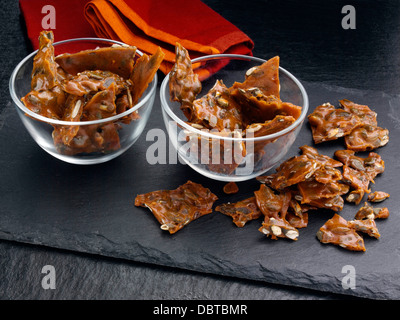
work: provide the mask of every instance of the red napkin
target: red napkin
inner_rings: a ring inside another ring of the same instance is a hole
[[[19,0],[20,8],[26,22],[28,36],[35,50],[38,48],[38,37],[43,28],[43,20],[49,12],[41,10],[47,5],[52,5],[55,10],[56,25],[54,30],[55,42],[71,38],[90,37],[99,37],[117,40],[136,46],[140,50],[152,55],[160,45],[166,56],[160,68],[164,73],[168,73],[173,65],[175,56],[174,48],[176,42],[180,42],[188,51],[192,59],[203,55],[221,53],[252,54],[254,43],[247,35],[199,0],[68,0]]]
[[[159,45],[165,53],[164,61],[160,68],[165,73],[169,72],[174,62],[175,56],[174,48],[177,41],[187,49],[192,59],[202,55],[222,53],[251,54],[254,44],[250,38],[235,26],[199,0],[92,0],[85,6],[85,16],[99,37],[109,38],[137,46],[140,50],[150,54],[154,53]]]
[[[39,42],[38,41],[39,33],[43,30],[42,21],[47,15],[48,13],[45,9],[43,14],[42,9],[47,5],[53,6],[55,10],[56,25],[54,31],[55,41],[60,41],[73,38],[90,37],[98,37],[84,17],[84,8],[88,0],[19,0],[20,10],[25,20],[28,36],[34,49],[38,49]]]

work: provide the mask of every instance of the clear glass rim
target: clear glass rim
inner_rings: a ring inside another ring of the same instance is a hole
[[[28,109],[17,96],[15,89],[15,83],[17,75],[22,66],[39,51],[35,50],[19,62],[12,72],[9,83],[10,94],[13,101],[18,107],[21,110],[33,118],[45,122],[53,124],[62,125],[74,126],[91,125],[111,122],[122,118],[134,112],[147,103],[150,98],[156,89],[158,78],[156,73],[151,83],[149,92],[143,97],[141,101],[127,111],[111,117],[97,120],[76,122],[70,121],[66,121],[48,118],[35,113]],[[102,38],[93,38],[87,37],[85,38],[77,38],[64,40],[56,42],[52,45],[56,46],[67,43],[74,42],[93,41],[100,42],[104,42],[112,44],[128,45],[122,42],[114,40]],[[136,53],[140,56],[144,55],[141,51],[137,49]]]
[[[188,124],[177,116],[171,109],[166,96],[164,93],[168,84],[170,72],[167,74],[162,82],[160,89],[160,96],[162,108],[164,109],[171,118],[181,126],[190,131],[199,135],[215,139],[238,141],[259,141],[275,139],[282,136],[298,127],[304,120],[308,112],[309,102],[308,96],[306,90],[298,79],[285,69],[279,66],[279,70],[294,81],[294,82],[299,88],[303,98],[303,103],[301,115],[293,124],[281,131],[268,135],[258,137],[248,138],[221,137],[210,132],[206,132],[195,128]],[[208,55],[193,59],[191,63],[194,63],[210,59],[231,58],[239,60],[251,60],[262,63],[267,60],[251,56],[234,54],[216,54],[214,55]]]

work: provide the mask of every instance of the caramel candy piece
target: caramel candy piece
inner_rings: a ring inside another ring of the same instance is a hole
[[[299,204],[296,200],[292,198],[289,203],[289,206],[288,211],[285,217],[287,221],[288,221],[290,225],[296,228],[305,228],[308,224],[308,209],[305,205]]]
[[[241,111],[241,107],[233,98],[230,94],[228,89],[221,80],[217,80],[212,89],[204,96],[193,101],[193,107],[192,111],[191,122],[201,124],[207,128],[212,129],[214,128],[220,131],[224,129],[229,129],[231,130],[243,128]]]
[[[120,142],[118,132],[118,126],[113,123],[106,123],[108,124],[95,125],[90,125],[80,126],[78,131],[71,141],[68,145],[64,143],[60,130],[54,130],[53,135],[54,143],[59,153],[67,155],[74,155],[82,153],[86,153],[99,152],[104,153],[120,149]]]
[[[66,95],[59,85],[58,85],[48,90],[35,91],[31,91],[25,96],[21,98],[21,100],[27,108],[33,112],[48,118],[60,120],[63,116],[64,110],[63,110],[66,99]]]
[[[298,230],[294,227],[285,219],[288,211],[291,199],[291,191],[279,194],[275,194],[270,188],[263,184],[262,183],[259,190],[254,192],[257,204],[259,208],[265,217],[261,227],[260,226],[259,231],[275,240],[279,238],[288,238],[292,240],[297,240],[299,234]]]
[[[64,113],[62,120],[66,121],[79,122],[83,111],[84,99],[81,97],[73,95],[69,95],[66,101]],[[64,144],[69,145],[74,137],[75,137],[79,130],[79,126],[72,126],[56,125],[54,131],[60,131],[53,135],[60,135]]]
[[[362,124],[359,118],[354,113],[341,109],[336,109],[333,105],[326,103],[315,108],[315,110],[308,117],[309,122],[312,130],[313,139],[316,144],[326,141],[335,140],[351,133],[354,129]]]
[[[39,36],[39,48],[38,52],[35,56],[33,62],[33,66],[31,84],[31,90],[35,91],[48,90],[59,84],[57,76],[57,69],[58,65],[54,60],[54,48],[53,46],[54,36],[52,31],[42,31]]]
[[[300,216],[293,213],[289,211],[286,215],[286,217],[285,217],[288,223],[293,227],[297,229],[303,228],[307,227],[308,223],[308,213],[306,212],[302,213],[302,215]]]
[[[390,197],[390,194],[387,193],[382,191],[376,191],[368,195],[368,201],[373,202],[381,202]]]
[[[266,97],[272,95],[278,98],[280,97],[279,70],[279,56],[275,56],[262,64],[263,65],[253,67],[247,71],[245,77],[245,81],[242,83],[235,82],[232,87],[234,89],[240,88],[241,89],[257,88],[261,90]]]
[[[345,137],[345,142],[346,148],[355,151],[369,151],[383,146],[387,144],[389,140],[389,130],[376,126],[366,124],[362,126],[355,128],[349,135]]]
[[[236,88],[230,89],[232,96],[241,104],[243,115],[247,124],[264,122],[268,120],[272,120],[276,115],[291,116],[295,119],[299,118],[301,114],[302,108],[293,104],[287,102],[283,102],[277,97],[273,95],[266,96],[260,88],[255,87],[246,89]]]
[[[271,239],[276,240],[279,238],[287,238],[293,240],[298,240],[299,233],[297,229],[291,225],[287,220],[271,217],[266,216],[262,225],[259,229],[259,231],[266,235],[271,237]]]
[[[169,75],[169,89],[171,101],[178,101],[181,105],[181,109],[189,121],[192,121],[193,112],[192,108],[193,102],[202,89],[202,86],[197,74],[193,72],[191,60],[188,51],[181,45],[177,42],[175,49],[175,63]]]
[[[352,168],[359,171],[363,172],[367,175],[370,182],[374,182],[374,178],[379,174],[384,172],[385,166],[384,162],[381,157],[381,156],[374,152],[369,153],[368,157],[363,158],[356,156],[354,151],[350,150],[337,150],[335,153],[335,157],[339,159],[343,164]]]
[[[311,206],[311,207],[327,209],[337,212],[341,211],[342,210],[344,205],[344,201],[342,197],[338,194],[333,197],[329,198],[324,198],[314,199],[310,200],[307,204]]]
[[[344,100],[339,100],[340,105],[344,108],[343,109],[356,115],[360,120],[363,124],[369,124],[375,126],[377,125],[377,116],[376,112],[372,111],[368,106],[364,105],[360,105],[346,99],[342,99]]]
[[[348,222],[348,226],[355,229],[356,231],[368,234],[370,236],[379,239],[380,235],[378,230],[374,219],[364,219],[360,220],[353,220]]]
[[[211,171],[224,174],[232,174],[242,162],[246,154],[245,144],[240,140],[227,140],[202,136],[188,131],[186,138],[188,143],[192,143],[193,147],[192,150],[197,150],[197,161],[202,164],[203,164]],[[208,129],[204,129],[205,132],[209,132],[219,137],[240,138],[243,136],[237,131],[223,131],[219,132],[209,131]]]
[[[192,221],[204,215],[211,213],[213,204],[218,198],[209,189],[202,186],[189,180],[183,185],[174,190],[160,190],[138,195],[135,199],[135,206],[140,206],[149,208],[150,210],[161,225],[161,230],[168,230],[171,235],[181,229]]]
[[[255,137],[258,137],[268,135],[279,132],[288,127],[296,121],[292,116],[283,116],[279,115],[270,120],[269,120],[264,123],[254,123],[248,126],[245,131],[245,137],[249,137],[250,133]],[[265,142],[264,143],[265,146]]]
[[[106,47],[81,51],[73,54],[65,53],[57,56],[55,60],[63,70],[70,74],[75,75],[78,73],[88,70],[98,70],[109,71],[118,75],[128,80],[133,70],[136,47],[132,46],[112,46],[110,47]]]
[[[130,78],[132,84],[130,90],[131,88],[132,101],[133,105],[137,104],[140,98],[149,85],[152,81],[159,67],[162,62],[165,55],[159,46],[155,53],[149,57],[147,54],[143,54],[136,62],[131,73]]]
[[[328,156],[319,153],[316,149],[312,147],[307,145],[304,145],[300,147],[302,154],[307,156],[308,158],[319,161],[320,162],[326,166],[332,167],[334,168],[343,166],[343,164],[339,161],[335,160]]]
[[[359,235],[353,227],[349,226],[349,223],[343,218],[339,215],[335,214],[332,218],[327,221],[319,230],[317,233],[317,237],[321,243],[325,244],[329,243],[340,246],[348,250],[355,251],[366,251],[363,238]]]
[[[259,190],[254,192],[256,198],[257,204],[262,213],[266,216],[274,217],[279,219],[279,214],[285,215],[289,206],[289,201],[284,202],[285,198],[279,194],[275,194],[273,190],[262,183]]]
[[[302,197],[302,203],[309,203],[314,200],[318,200],[322,198],[333,198],[338,195],[346,194],[349,190],[349,186],[344,184],[332,181],[328,183],[321,183],[314,180],[305,181],[298,183],[297,187]]]
[[[262,216],[262,212],[258,208],[255,197],[252,197],[247,199],[233,203],[227,203],[216,207],[215,210],[229,216],[233,217],[233,223],[238,227],[243,227],[248,221],[252,220],[257,219]]]
[[[355,216],[356,221],[357,220],[368,219],[375,219],[379,218],[381,219],[385,219],[389,217],[389,210],[386,208],[379,208],[377,207],[375,208],[366,202],[365,201],[364,206],[363,206],[359,209]]]
[[[343,169],[343,175],[344,181],[350,185],[355,190],[350,193],[346,200],[358,204],[360,203],[365,193],[369,193],[371,189],[368,189],[369,183],[370,181],[368,176],[365,172],[354,169],[344,164]]]
[[[313,179],[320,183],[327,184],[332,183],[330,182],[335,182],[342,179],[342,176],[341,172],[337,169],[332,167],[326,166],[322,166],[315,171],[313,175]]]
[[[118,75],[108,71],[96,70],[91,71],[84,71],[63,81],[61,84],[62,89],[67,93],[73,95],[82,96],[99,91],[105,90],[109,88],[111,84],[114,84],[116,90],[116,94],[118,94],[129,87],[130,83],[126,81]]]
[[[116,115],[116,110],[117,108],[115,102],[116,97],[115,94],[115,87],[112,83],[109,88],[98,92],[84,105],[81,120],[86,121],[97,120],[107,118]]]
[[[284,162],[276,169],[276,173],[272,175],[271,186],[277,190],[281,190],[285,188],[298,183],[307,179],[311,177],[314,173],[321,165],[319,161],[308,158],[305,154],[300,156],[296,156],[289,159]]]
[[[228,182],[223,188],[224,193],[229,194],[233,194],[238,192],[239,190],[239,189],[236,183],[234,182]]]

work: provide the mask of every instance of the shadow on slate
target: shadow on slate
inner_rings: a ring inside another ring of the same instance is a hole
[[[122,156],[107,163],[90,166],[78,166],[65,163],[53,158],[38,147],[25,130],[15,110],[9,107],[0,114],[0,167],[0,193],[2,198],[0,212],[0,239],[10,240],[161,265],[209,273],[314,289],[322,291],[378,299],[400,299],[399,214],[400,198],[396,196],[400,193],[399,147],[400,119],[398,115],[400,97],[375,91],[364,91],[304,82],[310,98],[310,112],[318,105],[328,101],[336,105],[338,100],[345,98],[368,105],[378,113],[378,125],[390,129],[390,141],[388,145],[376,151],[385,160],[386,171],[376,178],[372,191],[379,190],[389,192],[393,196],[384,202],[392,214],[387,220],[378,220],[377,225],[382,237],[378,240],[364,237],[367,251],[363,253],[347,251],[337,246],[321,244],[316,238],[315,233],[334,213],[327,211],[314,212],[310,214],[308,227],[300,230],[299,240],[295,242],[283,239],[278,241],[271,240],[258,231],[261,220],[251,221],[243,228],[237,228],[232,222],[231,218],[217,212],[205,216],[191,223],[172,236],[161,230],[159,224],[148,209],[134,207],[134,199],[137,194],[162,189],[174,189],[189,179],[211,189],[219,198],[216,204],[244,199],[260,187],[256,180],[238,183],[241,192],[235,195],[226,195],[222,192],[223,182],[213,181],[199,175],[186,165],[178,164],[165,164],[151,165],[146,162],[146,151],[153,141],[146,141],[146,134],[150,128],[164,129],[158,97],[146,128],[136,144]],[[309,124],[305,122],[297,140],[285,158],[299,154],[299,147],[305,144],[313,145]],[[342,280],[345,275],[343,266],[354,266],[356,273],[356,288],[352,290],[343,289]],[[318,145],[318,151],[332,157],[335,150],[344,148],[343,139],[335,142]],[[345,219],[352,219],[358,207],[347,203],[341,214]]]

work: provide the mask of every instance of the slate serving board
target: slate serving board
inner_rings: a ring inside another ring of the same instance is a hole
[[[53,158],[37,146],[25,130],[10,102],[0,114],[0,192],[1,196],[0,213],[0,238],[101,255],[209,273],[314,289],[322,291],[378,299],[400,299],[400,226],[399,209],[400,173],[399,168],[400,96],[374,91],[364,91],[303,82],[309,95],[311,112],[315,106],[328,101],[335,105],[339,99],[346,98],[362,104],[366,104],[378,112],[378,125],[390,129],[390,141],[388,145],[377,150],[387,164],[385,172],[377,177],[372,189],[389,192],[392,196],[382,204],[389,208],[391,214],[388,220],[378,220],[377,225],[382,237],[378,240],[364,237],[367,251],[363,253],[347,251],[339,247],[321,244],[316,238],[315,233],[334,213],[327,211],[310,213],[308,227],[300,230],[299,240],[295,242],[288,240],[273,241],[258,231],[261,220],[249,222],[244,228],[237,228],[229,217],[217,212],[200,218],[173,235],[161,230],[158,223],[148,209],[134,207],[134,198],[137,194],[162,189],[174,189],[189,179],[211,189],[219,198],[216,204],[244,199],[260,187],[256,180],[238,183],[240,190],[239,194],[227,196],[222,192],[223,182],[214,181],[199,175],[186,165],[179,164],[165,164],[149,165],[146,160],[146,151],[153,141],[146,141],[146,133],[152,128],[164,129],[158,96],[151,117],[142,135],[133,147],[120,157],[107,163],[90,166],[78,166],[65,163]],[[305,123],[296,141],[285,158],[299,154],[299,147],[305,144],[313,145],[309,125]],[[344,266],[353,266],[356,274],[354,289],[345,289],[342,285]],[[332,156],[335,150],[344,148],[343,140],[316,146],[321,153]],[[340,214],[347,219],[352,219],[358,207],[347,203]]]

